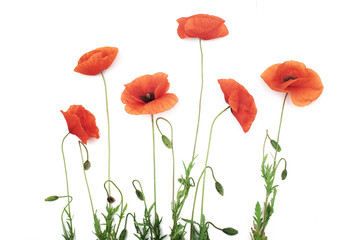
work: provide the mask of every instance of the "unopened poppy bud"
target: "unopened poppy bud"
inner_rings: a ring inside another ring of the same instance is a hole
[[[127,235],[127,230],[125,229],[123,229],[120,235],[119,240],[125,240]]]
[[[164,135],[162,135],[162,140],[165,146],[170,149],[172,148],[172,144],[170,140]]]
[[[232,236],[238,234],[238,231],[236,229],[229,227],[230,228],[226,228],[222,229],[223,232],[228,235]]]
[[[286,168],[282,171],[281,176],[282,180],[285,180],[287,176],[287,172]]]
[[[223,196],[224,195],[224,191],[223,187],[220,183],[216,181],[215,184],[216,189],[219,194]]]
[[[110,196],[108,196],[107,201],[110,203],[114,203],[116,200],[114,197]]]
[[[271,140],[270,142],[274,149],[278,152],[280,152],[281,151],[281,147],[280,146],[275,140]]]
[[[144,197],[143,193],[139,190],[136,190],[136,194],[139,199],[139,200],[144,201]]]
[[[83,163],[84,170],[88,170],[91,166],[91,164],[89,160],[86,160],[84,164]]]
[[[46,198],[45,201],[55,201],[60,197],[56,196],[50,196]]]

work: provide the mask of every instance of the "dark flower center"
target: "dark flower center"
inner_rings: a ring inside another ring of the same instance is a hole
[[[290,75],[286,75],[283,77],[283,81],[285,82],[291,80],[297,79],[297,77],[295,76]]]
[[[144,102],[145,103],[146,103],[150,102],[155,99],[153,91],[152,93],[147,93],[146,95],[138,97]]]

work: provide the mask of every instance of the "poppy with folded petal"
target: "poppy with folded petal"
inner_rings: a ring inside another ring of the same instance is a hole
[[[125,104],[125,111],[130,114],[138,115],[147,114],[154,114],[166,111],[174,107],[178,100],[177,96],[171,93],[167,93],[170,85],[167,78],[167,74],[160,72],[153,75],[145,75],[137,78],[130,83],[125,84],[125,89],[122,94],[121,97],[122,102]]]
[[[323,86],[320,78],[318,74],[314,71],[312,69],[306,68],[305,64],[295,61],[287,61],[280,64],[275,64],[265,70],[261,76],[264,81],[271,89],[276,91],[289,93],[292,101],[296,106],[305,106],[316,100],[321,94],[323,90]]]
[[[87,53],[86,53],[79,59],[78,64],[74,70],[76,72],[81,73],[87,75],[96,75],[102,72],[111,66],[116,57],[118,52],[118,48],[114,47],[101,47],[103,48],[98,48]]]
[[[244,87],[233,79],[219,79],[218,82],[220,85],[222,92],[224,93],[225,101],[230,105],[232,113],[240,124],[244,132],[248,132],[255,118],[257,113],[257,109],[255,104],[254,99]]]
[[[96,121],[95,117],[91,112],[87,110],[81,105],[73,105],[65,112],[61,110],[61,111],[64,116],[68,126],[68,129],[70,133],[75,135],[85,144],[87,144],[87,140],[90,138],[99,138],[99,130],[97,126],[96,125]]]
[[[185,38],[198,38],[204,40],[209,40],[219,38],[228,35],[228,30],[225,24],[224,25],[225,20],[224,20],[219,17],[211,15],[205,14],[198,14],[188,17],[183,17],[176,20],[179,24],[177,31],[180,38],[184,39]]]

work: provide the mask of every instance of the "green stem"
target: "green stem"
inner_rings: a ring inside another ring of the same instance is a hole
[[[282,122],[284,110],[286,99],[288,95],[288,93],[286,93],[284,97],[280,118],[280,120],[277,137],[277,141],[276,141],[279,146],[279,139]],[[266,196],[266,197],[264,205],[264,209],[263,220],[264,222],[263,227],[261,231],[261,236],[264,234],[266,226],[265,221],[265,215],[267,211],[268,199],[269,201],[270,193],[269,195],[267,191]],[[276,173],[276,168],[277,170],[276,164],[277,150],[275,150],[274,159],[273,171],[275,172],[273,174],[275,177]]]
[[[157,213],[156,202],[156,170],[155,153],[155,141],[154,124],[154,117],[152,113],[151,115],[152,130],[153,146],[153,171],[154,177],[153,175],[154,183],[154,205],[155,217]]]
[[[161,135],[163,135],[158,124],[158,120],[160,119],[165,121],[169,124],[171,131],[171,141],[172,159],[172,192],[172,204],[174,204],[174,200],[175,190],[174,191],[175,185],[175,159],[174,155],[173,140],[173,129],[172,125],[167,119],[160,117],[156,119],[156,125]]]
[[[67,193],[68,199],[68,203],[67,205],[69,214],[71,217],[70,204],[70,197],[69,190],[68,177],[66,163],[65,159],[64,148],[63,149],[64,142],[67,137],[70,133],[71,132],[67,133],[63,139],[61,144],[61,148],[63,159],[65,172],[66,180]],[[72,221],[71,218],[70,221]]]
[[[193,147],[192,161],[194,161],[195,154],[197,141],[198,134],[200,121],[201,111],[202,96],[203,90],[204,77],[203,76],[203,53],[202,48],[201,39],[199,39],[200,50],[201,56],[201,85],[199,101],[198,116],[196,132],[195,136],[194,149]]]
[[[67,204],[64,208],[61,215],[61,219],[64,230],[66,225],[64,223],[63,216],[66,208],[68,207],[68,208],[70,207],[70,203],[71,203],[73,199],[72,196],[66,195],[68,196],[61,196],[58,198],[66,197],[68,198],[68,202]],[[68,215],[70,216],[69,218],[71,226],[72,226],[72,220],[70,212],[69,213]]]
[[[103,80],[105,92],[106,108],[107,117],[108,133],[108,180],[112,179],[110,177],[110,125],[109,114],[108,103],[108,99],[107,88],[105,78],[103,73],[101,71],[101,75]],[[108,184],[109,192],[110,195],[110,181]]]
[[[201,212],[201,217],[203,214],[203,209],[204,197],[205,181],[206,171],[209,154],[210,147],[212,134],[214,124],[218,117],[228,109],[231,107],[229,106],[228,106],[217,115],[214,119],[211,126],[209,140],[207,152],[206,160],[204,169],[201,175],[203,175],[203,186],[202,193]],[[199,182],[201,178],[201,176],[200,176],[195,192],[193,207],[192,212],[192,216],[191,220],[193,221],[195,205],[199,184]],[[192,235],[192,231],[190,231],[190,234]],[[192,239],[192,236],[189,238]],[[192,225],[191,226],[192,228]]]
[[[210,147],[212,134],[214,124],[217,118],[224,112],[231,107],[229,106],[226,108],[217,115],[213,121],[213,124],[212,122],[210,133],[208,146],[206,158],[204,170],[207,166],[207,165],[209,154]],[[201,217],[203,214],[203,208],[204,198],[205,186],[205,182],[206,172],[204,172],[203,181],[202,195],[201,210]]]
[[[93,216],[95,215],[94,206],[93,208],[93,203],[91,195],[89,186],[87,178],[86,173],[84,166],[84,162],[82,150],[81,145],[84,147],[87,153],[87,160],[89,157],[88,151],[85,145],[80,141],[79,142],[79,146],[81,155],[82,165],[84,176],[87,188],[90,201],[92,210]]]

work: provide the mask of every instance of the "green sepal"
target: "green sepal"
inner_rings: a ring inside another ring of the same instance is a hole
[[[274,149],[278,152],[282,151],[281,150],[281,148],[279,144],[274,140],[270,140],[270,142]]]
[[[228,235],[232,236],[238,234],[238,231],[236,229],[230,227],[222,229],[223,232]]]
[[[140,190],[136,190],[136,194],[139,200],[144,201],[144,195]]]
[[[164,135],[162,135],[162,140],[165,146],[170,149],[172,148],[172,144],[170,140]]]
[[[285,180],[287,176],[287,171],[288,170],[284,169],[281,174],[282,181],[283,180]]]
[[[119,240],[125,240],[127,236],[127,230],[125,229],[123,229],[119,237]]]
[[[215,186],[216,189],[219,194],[223,196],[224,195],[224,191],[223,187],[220,183],[216,181]]]
[[[57,201],[55,200],[59,199],[59,197],[54,195],[55,196],[50,196],[45,199],[45,201]]]
[[[86,170],[90,169],[91,165],[90,161],[88,160],[87,159],[83,165],[85,171]]]

